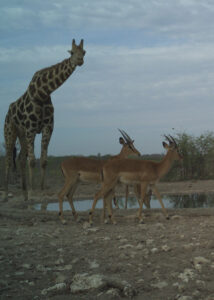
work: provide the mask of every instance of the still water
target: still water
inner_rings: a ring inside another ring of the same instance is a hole
[[[171,208],[195,208],[210,207],[214,207],[214,194],[193,194],[189,195],[163,195],[163,202],[166,208],[170,209]],[[74,200],[75,209],[78,211],[85,211],[89,210],[92,206],[93,199],[88,200]],[[128,208],[138,208],[139,206],[137,200],[133,197],[129,197],[128,202]],[[52,211],[59,211],[59,206],[58,202],[56,203],[49,203],[45,209]],[[150,204],[152,208],[161,208],[159,201],[152,196]],[[124,208],[125,202],[125,198],[117,198],[118,204],[120,208]],[[70,210],[70,206],[68,202],[64,201],[63,204],[63,210]],[[97,202],[96,208],[102,208],[103,206],[102,199]],[[38,210],[42,209],[41,204],[36,204],[34,208]]]

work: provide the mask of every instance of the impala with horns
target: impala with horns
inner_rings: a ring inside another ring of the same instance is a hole
[[[178,147],[175,140],[172,136],[165,136],[166,140],[170,143],[163,142],[163,146],[167,151],[167,152],[163,159],[159,162],[154,162],[156,161],[133,159],[129,160],[119,159],[110,161],[105,164],[103,168],[104,180],[100,191],[95,194],[93,205],[91,210],[89,214],[89,223],[92,224],[92,220],[95,207],[97,202],[99,198],[104,198],[104,202],[106,203],[109,215],[109,219],[111,220],[113,224],[117,224],[113,217],[112,207],[109,201],[109,196],[112,192],[118,182],[129,184],[136,184],[140,186],[140,190],[141,198],[140,205],[138,213],[139,222],[142,223],[143,222],[142,213],[142,209],[145,198],[146,192],[149,184],[153,192],[158,199],[161,205],[163,212],[167,219],[169,218],[168,214],[165,208],[160,194],[155,184],[168,172],[172,165],[175,160],[182,160],[183,158],[179,151]]]
[[[61,167],[65,180],[64,186],[58,195],[59,203],[59,216],[63,224],[66,223],[63,217],[63,200],[65,196],[67,196],[73,215],[76,219],[77,215],[73,202],[73,196],[80,182],[97,183],[101,183],[103,179],[103,174],[102,170],[107,161],[99,160],[90,158],[82,157],[73,157],[62,162]],[[115,161],[119,159],[125,159],[132,155],[137,156],[141,156],[140,152],[134,147],[134,142],[125,131],[119,130],[123,137],[119,137],[119,143],[123,146],[119,154],[109,159],[108,161]],[[103,205],[103,216],[105,212],[105,205]]]

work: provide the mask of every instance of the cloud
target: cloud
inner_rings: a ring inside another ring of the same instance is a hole
[[[84,1],[73,0],[72,2],[67,0],[56,1],[49,0],[45,1],[37,1],[33,3],[24,0],[22,4],[13,4],[17,2],[10,3],[7,1],[3,1],[0,16],[0,28],[7,30],[31,29],[32,30],[41,29],[42,26],[54,30],[58,29],[73,30],[84,32],[108,32],[112,34],[112,31],[118,32],[122,30],[128,33],[133,30],[139,30],[137,34],[143,38],[144,34],[157,35],[161,35],[175,40],[182,40],[191,39],[196,41],[203,40],[208,37],[212,40],[214,3],[208,0],[198,1],[193,1],[181,0],[177,1],[165,0],[135,0],[131,1],[117,0],[111,0],[107,1],[103,0]]]

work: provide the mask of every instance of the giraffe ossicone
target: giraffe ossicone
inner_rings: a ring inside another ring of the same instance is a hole
[[[82,66],[84,62],[85,51],[83,47],[83,39],[78,46],[73,38],[72,44],[72,48],[69,52],[71,56],[61,62],[46,68],[40,70],[35,73],[25,93],[17,100],[10,104],[5,120],[4,129],[4,133],[6,150],[5,171],[5,193],[4,200],[8,200],[8,189],[9,173],[13,159],[13,151],[17,137],[18,138],[21,146],[21,148],[18,159],[20,163],[22,187],[25,200],[28,200],[28,194],[26,180],[26,162],[28,157],[30,194],[32,194],[33,184],[33,170],[35,165],[34,142],[36,134],[42,133],[40,167],[41,165],[41,188],[44,189],[45,179],[45,174],[47,163],[47,155],[48,147],[54,126],[54,108],[51,99],[51,94],[64,83],[78,66]]]

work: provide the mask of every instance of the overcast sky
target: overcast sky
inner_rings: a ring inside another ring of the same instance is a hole
[[[35,71],[61,61],[69,56],[67,51],[71,46],[72,39],[75,38],[78,44],[83,37],[86,52],[84,65],[77,68],[68,80],[52,94],[52,101],[55,108],[55,127],[49,147],[49,155],[94,154],[115,154],[120,151],[118,127],[124,129],[135,141],[136,147],[143,153],[163,153],[162,144],[163,134],[183,132],[197,136],[205,132],[214,131],[214,0],[65,0],[1,0],[0,7],[0,142],[3,143],[3,133],[4,119],[10,103],[18,99],[25,91]],[[36,155],[39,155],[41,136],[36,138]]]

